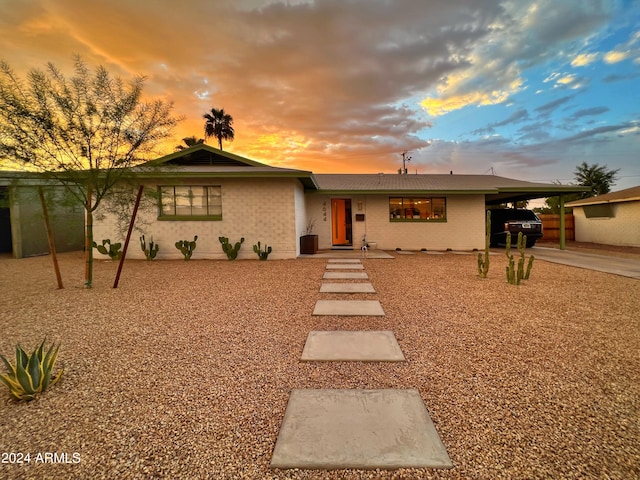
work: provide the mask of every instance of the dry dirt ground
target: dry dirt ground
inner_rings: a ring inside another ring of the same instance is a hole
[[[493,255],[488,279],[479,279],[473,255],[396,255],[394,260],[362,259],[377,295],[353,294],[352,299],[380,299],[386,317],[312,317],[315,300],[339,297],[318,292],[327,259],[268,261],[127,261],[118,289],[111,288],[117,264],[98,260],[93,290],[82,289],[83,264],[80,253],[60,254],[65,290],[57,290],[49,256],[23,259],[0,258],[0,352],[11,356],[17,342],[31,350],[42,338],[61,343],[58,367],[65,367],[62,381],[30,403],[16,403],[0,384],[0,479],[110,478],[314,479],[411,478],[457,479],[570,478],[632,479],[640,476],[640,281],[541,261],[535,263],[530,281],[518,287],[505,284],[505,256]],[[455,467],[450,470],[412,469],[361,471],[270,470],[269,462],[292,388],[418,389]],[[309,330],[393,330],[405,355],[407,363],[301,363],[299,359]],[[29,463],[17,464],[10,452],[31,455]],[[70,463],[44,462],[53,451]]]

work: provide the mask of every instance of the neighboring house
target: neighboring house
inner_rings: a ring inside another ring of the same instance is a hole
[[[54,235],[56,250],[60,252],[82,250],[84,245],[84,210],[79,204],[70,200],[63,186],[44,181],[39,175],[16,172],[0,172],[0,253],[11,253],[14,258],[19,258],[50,253],[40,198],[37,189],[42,186],[47,201],[49,218]]]
[[[567,203],[565,207],[572,207],[575,221],[575,241],[615,245],[640,247],[640,186],[630,188]]]
[[[251,246],[259,241],[272,247],[273,251],[269,258],[296,258],[300,253],[300,238],[312,224],[321,249],[360,249],[364,238],[369,243],[375,242],[378,249],[429,250],[468,250],[485,248],[485,209],[488,205],[583,191],[582,187],[527,182],[489,175],[331,174],[316,174],[306,171],[269,166],[202,144],[166,156],[134,168],[134,179],[155,199],[152,207],[141,208],[136,226],[143,231],[148,241],[151,237],[161,247],[157,258],[182,258],[174,243],[199,237],[193,258],[226,258],[217,239],[223,236],[233,243],[246,238],[238,258],[256,258]],[[97,212],[94,228],[94,239],[100,243],[101,239],[124,240],[110,206],[106,202]],[[128,257],[143,258],[136,233],[128,250]]]

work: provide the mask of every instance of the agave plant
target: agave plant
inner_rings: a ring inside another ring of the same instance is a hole
[[[61,378],[63,370],[60,370],[56,375],[52,377],[52,371],[58,354],[59,346],[54,349],[55,345],[53,343],[45,355],[44,350],[45,339],[30,356],[18,345],[16,348],[16,366],[11,365],[7,359],[0,354],[0,357],[8,370],[8,374],[0,374],[0,380],[9,388],[10,394],[15,400],[24,400],[29,401],[33,399],[37,393],[43,392],[50,386],[54,384]]]

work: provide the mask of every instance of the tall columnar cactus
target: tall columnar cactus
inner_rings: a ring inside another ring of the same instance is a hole
[[[111,260],[118,260],[121,258],[122,252],[120,249],[122,245],[121,243],[111,243],[110,239],[103,239],[101,245],[98,245],[94,240],[93,247],[97,249],[101,254],[109,256]]]
[[[219,241],[222,245],[222,248],[229,260],[234,260],[237,258],[239,250],[240,250],[241,246],[245,239],[242,237],[238,243],[237,241],[233,247],[232,247],[227,237],[219,237]]]
[[[272,247],[268,246],[265,243],[265,247],[264,250],[261,250],[261,243],[262,242],[258,241],[257,245],[253,245],[253,250],[258,256],[260,261],[261,260],[267,260],[268,255],[272,252]]]
[[[526,271],[524,266],[526,260],[525,256],[526,240],[526,236],[519,232],[517,242],[517,249],[520,255],[516,269],[514,257],[511,253],[511,235],[508,231],[506,239],[506,255],[509,260],[509,264],[506,268],[506,275],[508,283],[518,285],[520,285],[521,281],[529,279],[534,260],[534,255],[530,256],[527,264]]]
[[[487,210],[486,217],[486,227],[485,244],[485,248],[484,259],[482,253],[478,253],[478,271],[481,278],[486,278],[489,270],[490,258],[489,249],[490,245],[491,227],[491,212]]]
[[[151,260],[155,258],[157,254],[159,249],[159,245],[154,243],[152,236],[150,240],[149,247],[147,248],[145,237],[143,234],[140,238],[141,249],[144,253],[147,260]]]
[[[192,241],[185,240],[179,241],[175,243],[175,247],[180,250],[184,257],[185,262],[190,259],[196,247],[196,242],[199,236],[194,236],[194,240]]]

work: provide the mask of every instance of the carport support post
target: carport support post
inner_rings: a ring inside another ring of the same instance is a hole
[[[564,251],[566,247],[565,240],[565,217],[564,198],[563,194],[560,194],[559,197],[560,222],[560,233],[559,237],[560,243],[560,249]]]

